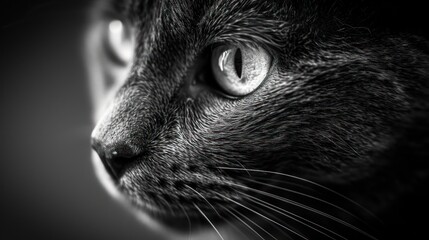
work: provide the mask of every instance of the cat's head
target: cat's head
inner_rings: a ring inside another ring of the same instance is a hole
[[[428,111],[423,103],[427,98],[428,58],[424,51],[428,46],[418,38],[384,34],[366,27],[351,26],[343,5],[322,4],[311,1],[232,1],[114,1],[106,16],[117,21],[99,23],[93,31],[92,43],[103,42],[92,57],[93,78],[120,83],[92,133],[93,147],[99,157],[94,158],[101,174],[108,178],[107,185],[142,212],[171,227],[187,229],[188,222],[210,219],[215,223],[237,218],[243,211],[253,215],[263,214],[254,205],[267,203],[300,214],[304,211],[297,206],[306,195],[332,197],[328,190],[314,182],[346,188],[353,185],[355,191],[344,191],[358,197],[357,201],[378,207],[384,196],[369,197],[369,189],[384,192],[379,187],[387,186],[389,197],[401,191],[386,183],[396,177],[401,164],[392,158],[409,148],[402,148],[405,134],[413,131],[410,126]],[[284,196],[285,185],[292,203],[278,200]],[[405,173],[414,172],[413,167],[407,167]],[[315,206],[324,206],[320,201]],[[373,182],[373,189],[367,183]]]

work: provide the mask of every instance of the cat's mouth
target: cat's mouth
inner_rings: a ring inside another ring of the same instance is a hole
[[[193,229],[204,228],[215,223],[219,225],[225,221],[224,212],[229,211],[238,206],[233,202],[239,202],[242,200],[236,189],[238,185],[225,177],[211,175],[207,173],[194,175],[187,173],[182,176],[179,174],[174,177],[168,174],[157,172],[137,165],[126,167],[118,178],[111,173],[95,154],[93,160],[98,177],[111,195],[125,203],[130,203],[132,207],[138,211],[148,215],[151,219],[170,229],[180,232],[185,232],[189,230],[189,225],[193,225]]]
[[[175,178],[162,178],[160,174],[152,175],[148,174],[142,178],[142,169],[128,169],[117,184],[119,191],[138,209],[147,213],[153,218],[167,226],[176,230],[188,230],[188,224],[205,226],[208,218],[213,222],[222,221],[221,213],[227,211],[235,205],[234,202],[239,202],[241,199],[231,182],[211,176],[204,176],[200,175],[194,178],[191,176]]]

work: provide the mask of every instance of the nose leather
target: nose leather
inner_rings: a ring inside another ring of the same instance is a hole
[[[118,142],[107,144],[105,144],[101,141],[93,137],[92,142],[92,147],[97,153],[104,165],[106,169],[112,177],[113,179],[118,180],[121,176],[126,168],[128,166],[134,162],[139,154],[134,151],[132,147],[128,144],[123,142]]]

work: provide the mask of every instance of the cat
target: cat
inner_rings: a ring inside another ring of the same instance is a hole
[[[425,37],[396,30],[379,23],[380,13],[371,1],[289,0],[258,1],[254,0],[207,1],[187,0],[181,1],[112,0],[97,2],[91,13],[92,21],[88,32],[86,54],[96,109],[97,123],[91,135],[95,168],[104,185],[113,196],[131,208],[138,217],[162,236],[171,239],[376,239],[403,237],[412,239],[425,230],[417,216],[427,216],[429,141],[429,45]],[[103,108],[101,99],[110,99]],[[101,97],[106,92],[111,93],[108,97]]]

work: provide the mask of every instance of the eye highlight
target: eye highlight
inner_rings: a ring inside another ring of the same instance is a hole
[[[253,48],[253,47],[240,46],[240,47],[228,45],[223,45],[214,49],[212,53],[211,66],[215,79],[221,88],[228,94],[235,96],[244,96],[249,94],[256,90],[265,79],[268,74],[271,64],[272,58],[267,51],[260,47]]]

